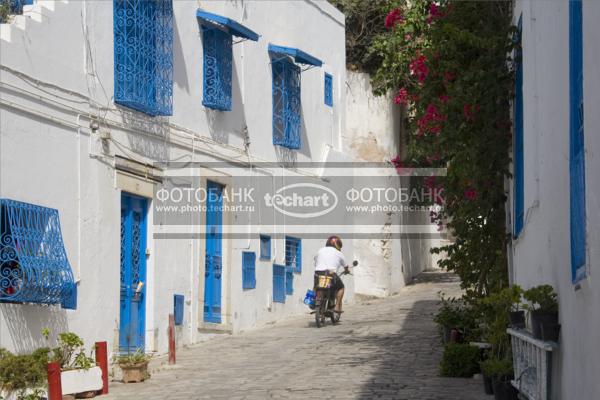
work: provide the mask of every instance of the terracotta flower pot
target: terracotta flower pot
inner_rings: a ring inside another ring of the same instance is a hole
[[[122,369],[123,375],[122,379],[124,383],[136,383],[141,382],[150,377],[147,370],[148,362],[144,362],[142,363],[132,365],[120,364],[120,368]]]

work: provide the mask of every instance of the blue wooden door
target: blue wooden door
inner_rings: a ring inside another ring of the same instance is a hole
[[[123,193],[121,197],[121,245],[120,268],[120,314],[119,349],[121,353],[127,353],[134,352],[138,349],[144,350],[145,340],[145,301],[146,279],[146,228],[147,200],[142,198]]]
[[[204,321],[208,322],[217,323],[221,322],[222,253],[222,224],[223,186],[215,182],[207,181],[207,188],[206,215],[206,244],[205,267],[204,315]]]

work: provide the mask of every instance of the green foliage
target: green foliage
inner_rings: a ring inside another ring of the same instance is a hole
[[[348,68],[352,70],[357,70],[369,73],[373,73],[380,67],[382,60],[382,53],[375,51],[373,44],[379,36],[385,33],[384,19],[387,13],[397,1],[391,0],[330,0],[330,2],[345,14],[346,40],[346,60]]]
[[[441,305],[439,310],[433,320],[442,328],[457,329],[463,334],[465,340],[477,340],[478,330],[474,312],[471,306],[462,299],[453,298],[445,298],[441,293]]]
[[[440,366],[440,372],[442,376],[453,377],[470,377],[479,372],[480,351],[478,347],[465,344],[448,343],[444,348],[442,360]]]
[[[137,349],[136,352],[118,356],[115,361],[121,366],[130,366],[139,365],[145,363],[149,361],[151,357],[145,354],[141,349]]]
[[[372,80],[376,93],[398,91],[397,101],[407,107],[408,153],[405,162],[407,167],[447,168],[447,177],[429,180],[429,186],[444,191],[443,209],[432,214],[432,222],[446,226],[454,239],[453,243],[433,250],[448,255],[438,263],[446,269],[457,273],[468,298],[479,298],[508,286],[506,249],[505,178],[509,176],[509,151],[511,144],[510,102],[513,86],[513,73],[509,56],[516,43],[512,42],[511,3],[503,1],[471,2],[441,0],[434,16],[431,9],[433,3],[425,0],[416,0],[405,6],[399,1],[404,19],[377,39],[373,49],[384,57],[381,66]]]
[[[48,357],[50,349],[46,348],[40,348],[29,354],[16,355],[4,349],[0,349],[0,389],[10,393],[16,393],[19,399],[25,399],[29,398],[38,399],[39,397],[27,397],[26,393],[27,389],[37,389],[46,386]]]
[[[0,0],[0,23],[7,23],[9,18],[10,12],[10,0]]]
[[[503,380],[513,375],[513,361],[509,358],[503,358],[499,359],[495,358],[489,358],[481,362],[481,369],[484,374],[490,377],[498,379]]]
[[[541,285],[529,289],[525,291],[523,297],[529,302],[524,306],[530,311],[538,310],[546,312],[558,312],[558,306],[557,295],[551,285]]]
[[[58,347],[53,349],[53,360],[59,362],[63,370],[74,369],[88,369],[95,365],[93,358],[86,356],[83,341],[79,336],[71,332],[67,332],[63,333],[60,333],[58,339]]]

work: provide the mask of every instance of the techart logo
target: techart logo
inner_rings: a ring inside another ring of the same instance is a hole
[[[321,185],[310,183],[297,183],[282,187],[272,195],[268,193],[264,196],[266,206],[272,207],[281,213],[290,217],[303,218],[312,218],[322,216],[332,211],[338,203],[337,195],[330,189]]]

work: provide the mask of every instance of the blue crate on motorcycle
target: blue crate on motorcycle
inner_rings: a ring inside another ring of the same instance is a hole
[[[308,305],[311,309],[314,309],[315,307],[315,291],[308,289],[304,299],[304,304]]]

